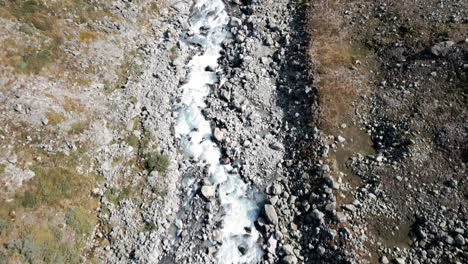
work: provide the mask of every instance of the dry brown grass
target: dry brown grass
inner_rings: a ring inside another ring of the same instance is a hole
[[[65,97],[64,100],[63,108],[68,112],[74,112],[78,114],[85,112],[83,107],[80,103],[80,101],[81,100],[77,99],[74,100],[68,97]]]
[[[354,33],[352,28],[343,22],[343,12],[344,8],[349,1],[335,0],[337,1],[329,1],[321,0],[313,2],[310,8],[308,23],[308,30],[312,37],[309,49],[309,56],[313,64],[313,74],[315,78],[315,85],[318,91],[320,106],[320,110],[319,125],[329,133],[334,133],[339,123],[347,118],[351,105],[355,100],[359,94],[363,94],[370,76],[366,73],[372,65],[370,53],[366,50],[364,46],[358,44],[352,37]],[[359,71],[352,68],[357,60],[364,63],[359,66]]]
[[[60,113],[58,113],[51,109],[48,110],[50,111],[46,113],[46,116],[48,120],[51,125],[56,125],[62,123],[66,119],[64,115]]]
[[[80,32],[79,38],[79,42],[84,43],[90,43],[102,37],[102,34],[98,33],[100,32],[95,32],[87,30],[84,30]]]

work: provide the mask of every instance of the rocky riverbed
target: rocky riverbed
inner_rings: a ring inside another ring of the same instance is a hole
[[[468,52],[466,0],[446,2],[434,1],[293,1],[289,0],[161,1],[84,1],[80,7],[66,1],[60,5],[42,1],[4,1],[0,1],[0,19],[6,27],[0,31],[2,69],[1,121],[0,144],[0,263],[346,263],[467,263],[466,172],[467,139],[466,90]],[[190,86],[210,91],[197,99],[196,109],[202,116],[190,117]],[[215,57],[215,62],[200,61],[201,71],[192,61]],[[210,150],[202,153],[186,150],[197,147]],[[224,36],[219,44],[213,36]],[[15,48],[13,41],[25,40]],[[220,160],[208,160],[220,153]],[[195,71],[206,77],[198,80]],[[220,48],[219,55],[210,51]]]

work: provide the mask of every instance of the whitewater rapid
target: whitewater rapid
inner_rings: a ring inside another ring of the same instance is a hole
[[[222,0],[195,0],[191,15],[188,42],[201,46],[201,53],[193,57],[188,64],[189,72],[186,84],[180,87],[183,91],[181,100],[182,106],[178,111],[178,118],[175,129],[176,135],[180,138],[183,151],[188,158],[197,160],[200,164],[207,165],[211,182],[218,190],[220,203],[223,209],[223,226],[221,230],[222,244],[217,254],[217,259],[219,264],[258,263],[262,259],[263,253],[258,244],[259,234],[254,225],[259,213],[259,207],[260,195],[243,181],[239,175],[232,173],[232,166],[220,164],[221,152],[217,145],[212,140],[212,132],[210,124],[202,114],[202,109],[206,107],[205,99],[211,91],[210,87],[218,82],[217,74],[213,70],[218,69],[218,61],[222,47],[221,43],[231,36],[227,29],[229,18]],[[241,254],[240,248],[247,250]]]

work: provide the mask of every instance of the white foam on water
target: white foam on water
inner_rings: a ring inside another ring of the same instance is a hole
[[[210,180],[218,187],[220,202],[224,211],[223,226],[221,231],[222,239],[222,244],[217,254],[218,264],[258,263],[262,259],[263,253],[257,243],[259,234],[254,226],[254,222],[258,216],[259,210],[259,202],[262,198],[256,191],[248,187],[238,175],[231,173],[233,167],[220,164],[221,152],[215,143],[211,140],[212,134],[210,124],[204,117],[201,110],[206,107],[205,100],[211,90],[210,85],[215,84],[218,80],[216,73],[210,71],[206,71],[207,67],[213,69],[217,68],[220,55],[222,41],[231,36],[226,29],[229,19],[223,0],[195,0],[190,21],[190,30],[195,34],[188,40],[202,47],[203,53],[192,58],[188,65],[190,72],[187,79],[187,83],[182,86],[183,92],[181,100],[183,107],[178,110],[178,118],[175,129],[176,135],[180,138],[182,147],[186,156],[207,165]],[[243,255],[239,250],[240,246],[246,250]]]

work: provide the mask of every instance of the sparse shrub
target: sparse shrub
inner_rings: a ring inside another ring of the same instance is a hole
[[[157,225],[155,223],[151,222],[147,223],[149,222],[145,222],[143,231],[145,232],[152,231],[156,230],[157,229]]]
[[[71,243],[62,241],[62,235],[58,236],[55,233],[54,229],[61,233],[62,231],[56,227],[44,226],[36,226],[31,229],[29,234],[25,237],[11,241],[5,245],[9,251],[16,251],[23,256],[27,263],[49,263],[60,264],[71,263],[75,264],[80,263],[79,258],[80,255],[78,243]]]
[[[76,179],[76,172],[68,169],[60,168],[35,168],[34,171],[36,175],[35,179],[38,186],[36,192],[38,202],[53,203],[60,202],[62,199],[71,198],[75,191],[79,191],[79,184],[77,183],[78,179]]]
[[[6,254],[2,251],[0,251],[0,263],[7,263],[7,259],[8,261]]]
[[[25,258],[28,263],[32,264],[39,263],[42,258],[42,254],[41,249],[30,237],[27,237],[23,239],[14,240],[10,242],[7,244],[7,248],[11,250],[16,250]]]
[[[121,190],[114,188],[108,189],[105,194],[106,197],[111,203],[115,204],[119,204],[121,200],[126,199],[130,196],[130,188],[126,187]]]
[[[0,218],[0,235],[1,235],[5,234],[10,226],[10,222],[7,220],[1,217]]]
[[[74,123],[73,123],[69,132],[72,134],[79,134],[83,133],[86,129],[88,125],[85,121],[79,121]]]
[[[170,53],[171,52],[169,57],[172,63],[173,62],[177,59],[178,55],[179,56],[177,47],[175,46],[174,46],[170,49]]]
[[[159,172],[165,172],[168,168],[170,164],[170,161],[168,156],[167,155],[163,155],[155,152],[150,153],[146,154],[145,159],[145,168],[151,171],[155,170]]]

